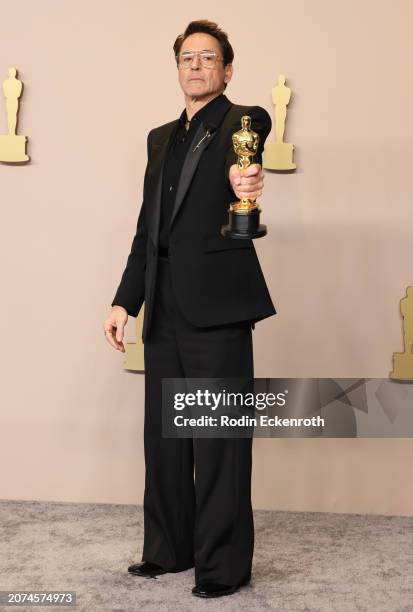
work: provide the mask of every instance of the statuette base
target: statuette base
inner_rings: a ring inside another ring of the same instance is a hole
[[[0,135],[0,162],[24,162],[30,159],[26,152],[27,137],[23,135]]]
[[[264,148],[263,161],[263,168],[275,170],[292,170],[296,169],[296,165],[293,161],[293,157],[294,145],[289,143],[278,142],[266,144]]]
[[[221,234],[225,237],[240,239],[251,239],[263,237],[267,234],[267,226],[259,223],[261,210],[257,209],[248,212],[234,211],[229,208],[229,224],[222,226],[221,230]]]
[[[396,380],[408,380],[413,381],[413,354],[399,353],[393,353],[393,371],[389,375],[390,378]]]

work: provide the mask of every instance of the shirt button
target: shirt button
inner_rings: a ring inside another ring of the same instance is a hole
[[[169,187],[169,191],[172,191],[173,190],[173,186],[172,185]]]

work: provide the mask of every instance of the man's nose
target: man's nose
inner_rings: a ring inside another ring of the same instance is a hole
[[[195,54],[192,59],[191,65],[191,69],[195,69],[199,68],[200,64],[200,58],[198,54]],[[194,63],[195,61],[195,65],[194,67]]]

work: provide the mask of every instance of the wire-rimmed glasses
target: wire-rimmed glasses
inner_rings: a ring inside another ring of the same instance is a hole
[[[199,56],[200,62],[203,67],[208,68],[214,68],[217,61],[223,59],[218,57],[215,51],[204,50],[202,51],[185,51],[176,55],[177,64],[179,68],[191,68],[193,60],[196,55]]]

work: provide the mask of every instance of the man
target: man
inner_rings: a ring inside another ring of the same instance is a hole
[[[226,34],[214,23],[204,20],[191,23],[174,44],[179,82],[184,94],[185,108],[180,118],[150,131],[147,144],[148,160],[144,182],[143,201],[130,254],[104,327],[107,339],[114,348],[124,352],[123,333],[129,315],[136,316],[145,301],[143,332],[145,368],[145,414],[144,437],[145,454],[144,537],[142,563],[130,566],[129,572],[139,576],[152,576],[195,568],[194,596],[213,597],[231,594],[250,580],[254,540],[254,531],[251,501],[251,472],[252,438],[213,438],[175,439],[162,437],[162,378],[253,377],[252,334],[253,323],[275,314],[252,240],[225,238],[220,234],[221,226],[227,223],[229,203],[242,197],[255,198],[262,194],[263,174],[260,163],[264,142],[271,128],[271,120],[264,108],[233,105],[223,93],[232,76],[233,51]],[[232,134],[241,128],[240,119],[245,114],[251,116],[251,127],[261,138],[256,162],[241,174],[232,145]]]

